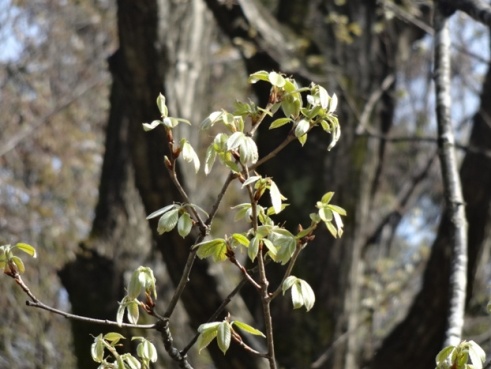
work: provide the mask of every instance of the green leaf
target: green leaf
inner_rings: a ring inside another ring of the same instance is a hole
[[[138,270],[136,270],[132,273],[128,287],[128,295],[129,299],[136,299],[140,295],[141,291],[144,287],[144,283],[140,277],[140,274]]]
[[[159,120],[155,120],[150,123],[143,123],[142,125],[145,132],[155,129],[158,125],[163,124],[163,122]]]
[[[308,283],[303,280],[293,276],[288,276],[290,277],[286,278],[282,285],[282,290],[284,295],[286,290],[290,288],[291,292],[292,301],[294,309],[297,309],[304,306],[308,312],[313,306],[315,302],[315,295],[312,289]]]
[[[141,363],[135,357],[130,354],[125,354],[120,356],[122,357],[128,368],[129,369],[141,369]]]
[[[125,337],[119,333],[115,332],[110,332],[106,334],[105,333],[104,338],[105,340],[111,343],[112,346],[115,346],[120,340],[125,339]]]
[[[233,233],[232,236],[233,243],[242,245],[243,246],[248,247],[249,245],[249,239],[244,234],[238,233]]]
[[[139,315],[139,305],[137,301],[132,301],[128,303],[127,308],[127,317],[129,322],[133,324],[137,324],[138,323]]]
[[[214,149],[213,145],[210,145],[207,149],[205,157],[205,166],[204,171],[207,176],[210,173],[213,166],[215,162],[217,154],[215,150]]]
[[[270,124],[269,129],[273,129],[278,128],[292,121],[292,119],[287,117],[283,117],[285,118],[279,118],[275,120]]]
[[[173,209],[163,214],[158,223],[157,232],[160,234],[171,231],[177,225],[179,213],[179,209]]]
[[[230,323],[226,321],[220,323],[217,330],[217,343],[221,351],[222,351],[224,355],[228,349],[230,345],[231,339],[231,330]]]
[[[13,254],[10,258],[10,261],[14,263],[16,267],[19,274],[23,274],[25,271],[25,267],[23,261],[18,257],[14,255]]]
[[[337,238],[338,234],[338,232],[337,230],[331,222],[325,222],[325,224],[328,230],[333,236],[333,237]]]
[[[160,93],[158,97],[157,98],[157,105],[160,112],[163,118],[167,117],[168,113],[168,109],[166,105],[166,100],[164,96]]]
[[[201,259],[207,258],[208,257],[213,256],[215,261],[220,261],[225,260],[226,256],[226,243],[225,239],[221,238],[217,238],[209,241],[202,242],[194,246],[194,248],[198,248],[197,252],[197,256]]]
[[[250,241],[249,243],[248,252],[248,256],[251,260],[253,263],[255,259],[256,258],[259,251],[259,247],[260,239],[258,236],[254,236]]]
[[[172,205],[168,205],[152,213],[146,217],[147,220],[160,216],[160,215],[165,213],[174,208],[178,206],[175,204],[170,204]]]
[[[303,297],[302,297],[300,285],[296,282],[291,288],[291,295],[293,307],[295,309],[301,308],[304,304]]]
[[[285,83],[285,78],[279,74],[273,71],[269,73],[268,78],[269,82],[274,86],[281,88],[284,87]]]
[[[239,321],[234,321],[230,324],[236,326],[245,332],[255,335],[266,337],[261,331],[243,322]]]
[[[321,86],[317,85],[317,89],[319,98],[320,105],[323,109],[327,109],[330,99],[330,98],[326,90]]]
[[[328,204],[331,200],[334,194],[334,192],[328,192],[324,194],[321,199],[321,202],[325,204]]]
[[[200,325],[198,328],[198,332],[201,333],[202,333],[208,330],[217,330],[218,327],[221,322],[208,322],[210,323],[205,323]]]
[[[249,83],[253,84],[261,80],[268,82],[269,82],[269,73],[266,71],[259,71],[250,75],[248,79]]]
[[[94,343],[92,343],[91,348],[91,355],[93,360],[98,363],[102,363],[104,356],[104,344],[102,334],[101,334],[94,338]]]
[[[177,226],[178,232],[181,237],[184,238],[189,234],[192,228],[193,224],[192,220],[190,216],[187,212],[184,212],[179,219]]]
[[[216,322],[216,326],[201,330],[201,332],[199,328],[198,330],[200,334],[197,341],[197,345],[199,353],[211,343],[217,336],[217,328],[220,323]],[[199,327],[201,328],[203,325]]]
[[[437,367],[439,367],[446,362],[450,362],[453,353],[456,348],[455,346],[447,346],[438,353],[436,357],[436,361]]]
[[[124,315],[126,307],[126,306],[124,303],[125,300],[123,300],[119,305],[117,312],[116,319],[116,321],[120,327],[123,322]]]
[[[329,208],[334,212],[335,212],[341,215],[345,216],[347,215],[346,210],[340,207],[335,205],[329,204],[328,207]]]
[[[322,221],[327,222],[331,222],[333,218],[333,213],[330,209],[326,207],[323,207],[319,209],[318,213]]]
[[[15,247],[26,253],[34,258],[38,257],[37,256],[36,249],[32,246],[28,244],[24,243],[18,243],[13,247]]]
[[[140,338],[141,342],[137,347],[137,355],[145,361],[147,361],[156,362],[158,358],[157,356],[157,352],[155,346],[149,341],[145,339]]]
[[[273,244],[269,239],[264,238],[262,241],[263,241],[264,246],[268,249],[268,253],[274,261],[275,259],[276,261],[277,250],[275,246]]]

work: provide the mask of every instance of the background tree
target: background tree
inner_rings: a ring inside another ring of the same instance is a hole
[[[36,171],[56,168],[56,156],[66,169],[73,166],[64,138],[78,142],[76,132],[67,132],[68,122],[80,130],[80,121],[100,123],[105,108],[109,108],[107,131],[98,202],[90,236],[77,248],[72,240],[85,237],[94,192],[101,142],[86,136],[94,149],[80,148],[87,160],[75,155],[88,178],[71,184],[58,173],[52,185],[66,184],[67,193],[60,207],[49,199],[60,196],[59,188],[45,191],[57,220],[86,219],[75,234],[45,239],[36,231],[27,242],[49,245],[55,239],[63,250],[77,251],[77,258],[56,254],[46,274],[64,264],[61,274],[75,312],[112,317],[127,269],[153,259],[155,266],[166,264],[158,281],[178,281],[189,247],[175,233],[162,238],[150,233],[144,216],[177,198],[159,158],[165,153],[164,138],[143,135],[140,124],[157,116],[154,101],[159,92],[166,93],[172,114],[198,122],[209,113],[216,97],[236,95],[236,81],[249,72],[275,69],[290,73],[303,82],[314,80],[340,96],[339,116],[344,138],[329,155],[319,156],[325,146],[323,136],[311,135],[312,148],[302,154],[295,147],[281,154],[279,161],[288,165],[268,166],[266,171],[284,186],[291,205],[286,215],[286,226],[293,230],[305,215],[304,206],[332,188],[350,216],[343,239],[334,243],[325,235],[319,235],[314,246],[297,267],[316,283],[317,303],[310,315],[293,314],[281,304],[275,306],[278,357],[284,367],[354,368],[369,360],[372,367],[434,365],[434,356],[442,345],[448,306],[449,261],[445,220],[440,224],[427,266],[423,266],[432,228],[405,236],[399,229],[410,222],[408,209],[419,208],[429,220],[438,214],[441,195],[434,168],[430,165],[436,145],[428,111],[433,108],[427,95],[431,70],[425,51],[425,34],[430,33],[430,6],[388,1],[239,1],[235,3],[214,1],[150,2],[143,4],[120,0],[116,3],[71,3],[18,2],[11,19],[26,19],[37,28],[23,42],[23,54],[3,63],[4,86],[1,100],[12,114],[1,142],[5,152],[4,189],[5,239],[26,238],[21,224],[35,213],[12,215],[23,199],[33,207],[43,181],[25,196],[26,182]],[[470,145],[460,168],[469,222],[469,279],[472,283],[484,251],[489,202],[488,156],[486,103],[490,89],[487,76],[481,94],[482,107],[473,120]],[[221,299],[207,264],[199,263],[191,279],[191,287],[182,300],[192,328],[203,322]],[[119,48],[109,59],[112,83],[108,107],[94,90],[86,94],[74,88],[96,71],[102,75],[93,79],[104,94],[103,56],[114,50],[114,23],[118,30]],[[30,97],[42,112],[34,111],[28,121],[42,145],[54,145],[43,163],[42,150],[32,150],[32,142],[14,122],[27,114],[16,96]],[[41,136],[36,117],[51,114],[43,97],[63,102],[51,111],[63,128],[63,139],[55,140],[56,127]],[[226,356],[210,351],[216,367],[258,367],[239,350]],[[82,326],[73,326],[78,365],[85,368],[91,339]],[[454,78],[469,78],[469,68],[478,62],[466,45],[452,51],[456,66],[469,65],[468,69],[454,71]],[[422,288],[403,322],[377,347],[369,342],[379,342],[409,306],[417,287],[405,285],[405,280],[418,281],[424,268]],[[51,41],[61,23],[59,36],[68,35],[62,59]],[[61,96],[87,105],[84,115],[80,116],[81,107],[64,117],[74,104],[64,103]],[[39,215],[28,229],[53,230],[54,226],[40,222],[47,217]],[[257,308],[247,289],[241,295],[253,317]],[[268,91],[258,87],[254,91],[259,101],[265,101]],[[94,123],[83,132],[97,133],[101,126]],[[86,74],[73,73],[65,64],[84,69]],[[199,187],[182,173],[190,191]],[[82,41],[81,52],[71,54],[79,37]],[[300,155],[307,156],[310,166],[299,166]],[[54,295],[59,289],[55,277],[49,282]],[[206,198],[208,189],[200,186],[197,198]],[[64,75],[61,84],[47,70]],[[468,301],[477,296],[470,282]],[[262,151],[276,142],[261,142]],[[76,214],[66,212],[72,200]],[[163,294],[173,287],[163,282]],[[44,51],[39,62],[31,56]],[[79,310],[90,305],[100,311]],[[58,17],[73,9],[72,17]],[[86,195],[82,183],[91,184]],[[37,89],[24,82],[34,80]],[[93,283],[103,277],[108,283]],[[414,237],[423,243],[416,247]]]

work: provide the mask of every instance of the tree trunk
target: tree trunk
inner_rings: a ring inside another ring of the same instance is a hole
[[[435,357],[443,345],[449,306],[450,250],[449,230],[451,226],[448,217],[444,215],[425,270],[422,289],[416,297],[405,319],[386,337],[371,363],[370,367],[376,369],[395,367],[403,369],[417,368],[433,368],[435,364]],[[484,244],[491,200],[491,159],[482,153],[491,148],[491,127],[490,123],[491,109],[491,69],[489,69],[482,88],[480,109],[474,117],[469,146],[473,149],[466,154],[462,164],[460,173],[466,207],[466,216],[469,224],[468,233],[469,246],[468,253],[468,300],[472,294],[472,288],[478,263]]]

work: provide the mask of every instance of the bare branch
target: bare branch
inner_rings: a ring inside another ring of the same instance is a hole
[[[454,136],[450,116],[451,97],[450,86],[450,39],[448,25],[448,19],[446,10],[441,7],[446,5],[444,0],[442,4],[436,3],[434,19],[435,39],[434,71],[436,92],[436,103],[439,155],[440,159],[446,206],[445,212],[450,221],[451,247],[453,254],[451,261],[449,314],[444,346],[456,345],[460,344],[464,320],[465,302],[467,280],[467,225],[465,215],[464,202],[454,146]]]

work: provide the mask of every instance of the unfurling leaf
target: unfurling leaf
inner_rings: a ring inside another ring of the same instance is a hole
[[[292,301],[294,309],[300,308],[300,307],[304,306],[308,312],[313,306],[315,302],[315,295],[312,289],[309,284],[305,281],[294,276],[288,276],[284,281],[282,285],[282,289],[283,295],[289,289],[291,289],[291,293]]]
[[[168,109],[166,105],[166,100],[164,96],[160,93],[158,97],[157,98],[157,105],[162,117],[162,118],[166,118],[168,115]]]
[[[196,174],[199,170],[200,166],[200,161],[195,151],[191,145],[186,139],[182,139],[180,144],[181,146],[183,159],[187,162],[193,163],[194,165],[195,170]]]
[[[38,257],[37,256],[36,249],[32,246],[28,244],[24,243],[18,243],[13,247],[16,248],[17,248],[26,253],[34,258]]]
[[[162,124],[162,121],[158,120],[155,120],[150,123],[144,123],[142,124],[144,131],[148,131],[152,130],[158,126],[158,125]]]
[[[226,321],[222,322],[218,325],[217,334],[217,343],[221,351],[225,354],[229,347],[231,342],[231,327],[229,322]]]

